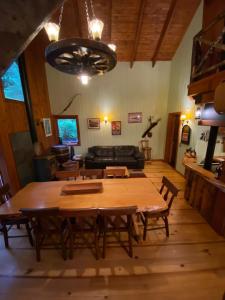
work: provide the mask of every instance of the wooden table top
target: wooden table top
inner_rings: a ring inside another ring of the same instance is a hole
[[[76,181],[63,181],[41,182],[34,182],[29,184],[21,190],[6,203],[0,206],[0,215],[7,215],[19,213],[20,208],[45,208],[49,207],[70,208],[76,209],[83,208],[117,207],[128,206],[132,206],[134,205],[138,207],[138,211],[161,211],[167,209],[167,204],[148,178],[130,178],[128,179],[107,179]],[[83,183],[94,182],[103,182],[103,192],[99,193],[75,195],[62,195],[61,192],[63,185],[70,184]]]

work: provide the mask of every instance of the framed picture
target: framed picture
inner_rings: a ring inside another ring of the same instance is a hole
[[[88,129],[100,129],[100,118],[88,118],[87,121],[88,125]]]
[[[42,119],[43,123],[43,125],[46,138],[47,137],[52,135],[51,123],[51,119],[49,118],[44,118]]]
[[[188,145],[189,145],[190,141],[191,131],[191,129],[189,125],[184,125],[182,129],[181,138],[181,143]]]
[[[111,123],[112,131],[112,135],[121,135],[121,121],[112,121]]]
[[[128,123],[142,123],[142,113],[140,112],[136,112],[132,113],[128,113]]]

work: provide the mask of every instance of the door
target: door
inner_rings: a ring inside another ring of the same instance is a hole
[[[180,118],[181,114],[180,112],[176,112],[174,113],[169,113],[168,116],[167,129],[166,142],[164,158],[165,162],[169,163],[171,166],[175,168],[177,155],[178,145],[179,138],[180,124]]]

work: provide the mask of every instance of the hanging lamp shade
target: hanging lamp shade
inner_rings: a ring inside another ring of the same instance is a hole
[[[49,23],[46,23],[44,27],[48,36],[48,37],[50,41],[58,41],[60,28],[58,24],[51,22],[47,22]]]
[[[104,23],[100,20],[96,18],[95,18],[91,20],[88,25],[89,27],[89,31],[91,35],[93,40],[101,40],[102,32],[104,27]]]

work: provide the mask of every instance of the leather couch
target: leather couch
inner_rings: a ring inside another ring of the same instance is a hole
[[[126,166],[133,169],[144,169],[144,155],[140,152],[138,147],[129,145],[127,146],[95,146],[88,148],[88,153],[85,157],[85,166],[87,169],[104,168],[107,166]]]

